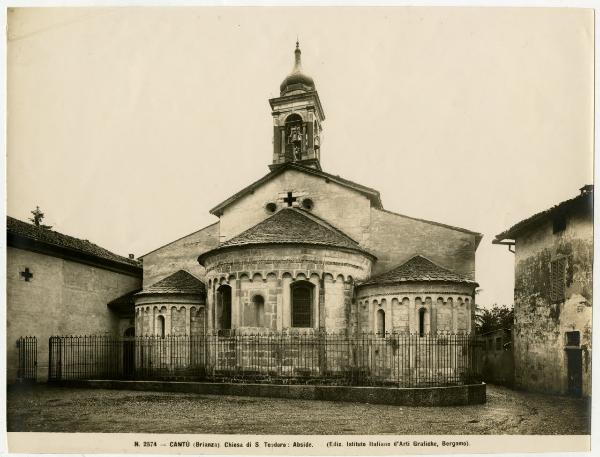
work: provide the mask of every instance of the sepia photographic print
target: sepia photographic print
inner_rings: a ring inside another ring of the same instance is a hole
[[[6,264],[6,438],[10,453],[128,453],[365,455],[513,452],[589,452],[591,440],[593,256],[594,10],[583,8],[369,6],[171,6],[115,7],[12,7],[7,9]]]

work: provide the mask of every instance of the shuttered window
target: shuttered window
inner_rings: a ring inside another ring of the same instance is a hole
[[[565,283],[566,261],[566,257],[561,257],[551,261],[550,266],[550,297],[552,302],[557,302],[564,301],[565,297]]]

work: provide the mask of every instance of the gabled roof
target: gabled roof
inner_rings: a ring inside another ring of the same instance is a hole
[[[363,194],[371,200],[371,204],[377,208],[382,208],[379,192],[373,189],[325,172],[312,168],[306,167],[296,163],[291,162],[287,162],[275,168],[269,173],[230,197],[211,209],[210,213],[219,217],[225,208],[240,198],[250,193],[260,186],[264,183],[274,178],[287,170],[294,170],[322,178],[327,181],[334,182],[338,184],[352,189]]]
[[[347,235],[322,219],[307,211],[291,207],[280,210],[270,217],[223,243],[218,247],[201,255],[197,258],[201,264],[208,255],[218,251],[230,248],[253,245],[288,244],[303,244],[348,249],[367,254],[374,258],[374,256],[360,247],[358,243]]]
[[[508,242],[500,243],[504,240],[514,240],[519,234],[528,229],[534,227],[548,218],[560,214],[564,214],[574,210],[579,210],[588,211],[591,215],[593,211],[593,185],[586,185],[580,189],[580,194],[573,198],[562,202],[546,210],[537,213],[530,217],[519,222],[503,232],[495,236],[495,239],[491,242],[494,244],[508,244]]]
[[[86,262],[96,261],[109,266],[120,266],[141,274],[141,265],[139,261],[115,254],[89,241],[66,235],[50,229],[45,229],[23,221],[7,216],[7,244],[18,248],[42,252],[60,257],[67,257],[71,259]]]
[[[203,282],[191,274],[184,270],[180,270],[149,286],[136,294],[136,296],[151,294],[189,294],[193,295],[204,294],[206,290]]]
[[[374,277],[360,284],[359,286],[375,284],[389,284],[405,282],[445,282],[462,283],[478,285],[476,282],[462,275],[440,266],[425,257],[420,255],[416,255],[404,263],[384,273]]]

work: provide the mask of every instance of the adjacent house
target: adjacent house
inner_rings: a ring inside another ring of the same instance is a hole
[[[515,387],[539,392],[591,396],[592,293],[593,239],[593,185],[586,185],[580,189],[580,194],[549,209],[529,217],[496,236],[493,244],[506,244],[515,255],[515,319],[513,332],[515,375]]]

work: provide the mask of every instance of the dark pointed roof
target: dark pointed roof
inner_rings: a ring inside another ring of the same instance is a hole
[[[184,270],[180,270],[145,288],[140,292],[136,294],[138,296],[150,294],[194,294],[192,295],[204,294],[206,289],[204,283],[191,274]]]
[[[295,63],[292,71],[283,81],[280,86],[280,93],[282,97],[289,92],[296,90],[313,91],[315,90],[315,84],[313,79],[302,71],[301,56],[301,51],[299,47],[299,41],[296,42],[295,57]]]
[[[384,284],[388,284],[404,282],[445,282],[464,283],[478,285],[475,281],[438,265],[421,255],[416,255],[404,263],[383,274],[373,277],[359,285]]]
[[[139,261],[118,255],[87,240],[77,238],[60,233],[54,230],[44,228],[7,216],[7,245],[25,249],[80,261],[86,263],[95,262],[110,267],[124,268],[137,275],[141,275],[142,268]]]
[[[252,227],[223,243],[219,247],[200,255],[198,259],[201,264],[208,254],[230,248],[252,245],[287,244],[303,244],[337,248],[348,249],[374,256],[360,247],[358,243],[343,232],[311,213],[297,208],[290,207],[283,209]]]

